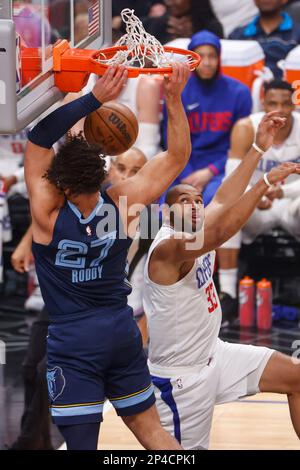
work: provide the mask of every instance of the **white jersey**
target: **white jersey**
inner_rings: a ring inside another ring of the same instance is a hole
[[[155,375],[164,376],[165,372],[167,377],[172,368],[197,366],[206,365],[215,352],[221,321],[221,311],[220,304],[213,281],[213,274],[215,259],[215,251],[210,252],[196,259],[194,265],[190,271],[184,278],[172,285],[165,286],[156,284],[149,279],[148,270],[149,260],[153,251],[162,241],[174,235],[174,229],[167,225],[163,225],[150,248],[145,267],[145,278],[143,302],[148,322],[150,340],[149,351],[149,362],[150,372]]]
[[[25,129],[17,134],[11,135],[0,135],[0,174],[4,176],[8,176],[14,173],[18,168],[23,159],[27,142],[27,129]]]
[[[251,184],[255,184],[263,175],[265,172],[269,172],[273,168],[285,162],[289,162],[300,163],[300,114],[296,112],[293,112],[293,125],[291,133],[281,146],[272,146],[262,157],[251,180]],[[249,116],[251,120],[255,133],[260,122],[265,113],[261,111],[260,113],[256,113]],[[300,177],[296,175],[291,175],[286,179],[286,183],[293,182]]]
[[[219,21],[221,22],[224,29],[225,37],[226,37],[236,28],[245,25],[249,22],[253,20],[254,16],[259,13],[257,8],[255,5],[253,0],[243,0],[237,4],[237,0],[211,0],[211,4],[214,11]]]

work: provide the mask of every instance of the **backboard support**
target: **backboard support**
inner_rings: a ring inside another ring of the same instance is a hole
[[[53,62],[52,52],[54,44],[60,39],[67,39],[72,47],[83,49],[98,49],[111,44],[111,0],[32,0],[32,3],[10,0],[0,0],[1,7],[0,12],[0,134],[13,134],[23,129],[56,102],[62,98],[64,94],[54,85]]]

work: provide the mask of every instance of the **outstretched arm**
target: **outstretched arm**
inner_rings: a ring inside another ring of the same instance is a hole
[[[135,203],[147,205],[156,200],[170,185],[180,173],[187,163],[190,156],[191,150],[190,132],[188,123],[181,99],[181,94],[189,77],[189,68],[184,64],[179,64],[175,63],[173,67],[173,72],[170,78],[165,78],[164,88],[168,115],[168,150],[159,154],[150,161],[133,177],[116,185],[109,189],[109,194],[118,205],[119,196],[127,196],[127,203],[128,207]]]
[[[172,240],[161,245],[160,250],[168,250],[164,255],[166,259],[171,259],[175,262],[182,262],[196,258],[207,252],[220,246],[242,228],[254,210],[264,194],[266,194],[269,188],[263,179],[258,182],[253,188],[246,193],[244,193],[247,186],[261,156],[259,152],[251,148],[247,155],[239,166],[223,183],[213,201],[207,208],[205,220],[204,245],[201,242],[201,234],[189,235],[183,234],[182,239]],[[285,119],[281,119],[278,112],[273,112],[266,115],[261,122],[257,133],[256,142],[261,149],[266,151],[272,144],[275,136],[278,131],[285,123]],[[272,170],[269,175],[271,185],[284,180],[290,173],[299,173],[300,165],[290,164],[280,166]]]
[[[29,141],[26,149],[24,166],[25,170],[25,178],[28,190],[30,200],[33,219],[33,223],[40,222],[42,218],[47,218],[59,207],[62,197],[58,190],[43,179],[43,176],[51,163],[54,153],[52,148],[53,144],[57,141],[80,119],[98,108],[105,102],[114,99],[118,96],[122,89],[127,77],[127,73],[123,68],[111,67],[96,83],[91,93],[81,97],[63,106],[56,110],[41,121],[31,130],[28,137]]]
[[[204,244],[202,244],[202,237],[200,232],[192,235],[186,234],[182,234],[181,239],[170,239],[160,244],[156,250],[156,259],[166,260],[169,264],[175,263],[178,266],[186,261],[193,260],[202,255],[210,251],[218,248],[244,226],[256,207],[261,198],[265,195],[269,188],[262,177],[252,188],[241,196],[232,206],[225,208],[223,212],[218,212],[217,217],[207,217],[205,222],[204,237]],[[279,183],[283,181],[291,174],[296,174],[300,175],[300,164],[290,163],[285,163],[271,170],[267,176],[268,180],[271,185]]]
[[[205,231],[205,241],[203,249],[203,252],[207,252],[211,250],[219,247],[229,239],[243,227],[257,206],[262,197],[268,192],[269,188],[262,177],[252,188],[241,196],[232,206],[227,208],[222,214],[218,214],[217,218],[218,222],[214,221],[214,217],[211,218],[207,217]],[[267,175],[267,179],[271,185],[275,185],[285,180],[289,175],[294,174],[300,175],[300,164],[290,163],[289,162],[272,169]],[[217,236],[213,233],[217,231],[218,232]]]
[[[215,211],[218,206],[220,210],[224,211],[224,205],[229,206],[231,205],[239,199],[245,191],[258,164],[263,155],[252,147],[250,149],[239,165],[223,182],[207,209],[207,218],[211,209]],[[275,136],[279,129],[285,125],[286,119],[280,117],[279,112],[275,111],[265,115],[259,125],[256,136],[255,142],[258,147],[264,151],[267,151],[272,144]]]

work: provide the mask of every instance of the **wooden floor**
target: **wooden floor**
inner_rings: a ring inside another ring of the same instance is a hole
[[[238,402],[216,406],[214,416],[211,436],[210,449],[231,450],[244,449],[293,450],[300,450],[300,442],[294,432],[290,419],[287,401],[285,396],[270,394],[260,394]],[[99,448],[105,450],[121,450],[142,449],[136,439],[116,415],[114,409],[108,409],[101,427]]]

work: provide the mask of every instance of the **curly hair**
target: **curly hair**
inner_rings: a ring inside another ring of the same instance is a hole
[[[78,136],[69,136],[67,140],[59,149],[43,177],[46,179],[58,189],[63,192],[68,190],[70,195],[91,194],[100,190],[101,185],[106,177],[105,160],[100,147],[88,144],[81,132]]]

